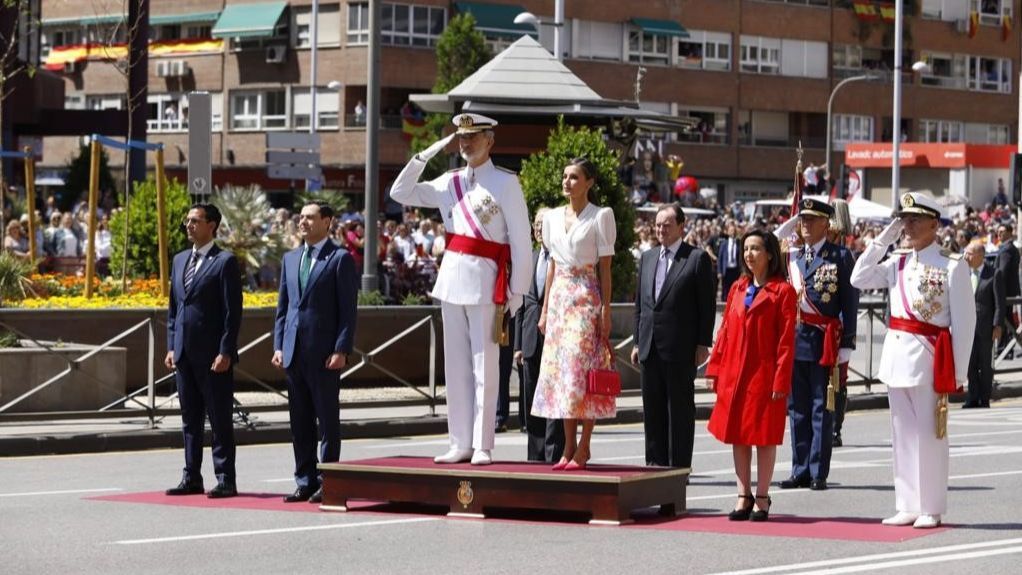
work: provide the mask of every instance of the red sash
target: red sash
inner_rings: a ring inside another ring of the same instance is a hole
[[[831,367],[837,364],[839,356],[840,339],[843,328],[842,322],[839,318],[801,311],[801,318],[803,322],[822,329],[824,333],[823,347],[820,360],[819,365],[826,367]]]
[[[937,394],[955,393],[957,389],[952,341],[949,328],[934,325],[913,319],[890,317],[889,329],[905,332],[926,337],[934,345],[934,359],[933,363],[934,381],[934,389]]]
[[[493,303],[500,305],[507,303],[507,293],[509,277],[510,257],[510,249],[509,245],[463,235],[447,233],[447,250],[468,255],[472,255],[493,260],[497,265],[497,273],[493,295]]]

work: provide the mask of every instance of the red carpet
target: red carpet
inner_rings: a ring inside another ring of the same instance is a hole
[[[636,523],[620,527],[626,529],[645,529],[717,533],[732,535],[748,535],[875,542],[901,542],[944,531],[946,527],[930,530],[918,530],[907,527],[883,527],[878,518],[820,518],[773,515],[767,523],[730,522],[724,514],[694,514],[678,518],[661,518],[651,511],[634,515]],[[302,512],[311,513],[320,512],[317,505],[305,503],[283,503],[283,493],[241,493],[238,497],[213,500],[202,495],[169,497],[161,491],[108,495],[86,498],[93,501],[117,502],[217,509]],[[351,503],[352,512],[380,514],[442,514],[442,508],[363,501]],[[561,514],[549,516],[538,511],[527,511],[512,516],[520,519],[495,518],[486,520],[525,523],[588,526],[582,519],[573,520]]]
[[[435,464],[430,457],[392,456],[386,457],[356,460],[340,461],[339,464],[379,467],[390,467],[406,469],[425,469],[449,471],[462,471],[504,473],[522,473],[550,475],[613,476],[624,478],[640,474],[661,471],[676,471],[671,468],[601,464],[591,464],[584,470],[567,472],[552,470],[549,463],[513,461],[497,461],[487,466],[474,466],[469,463],[449,464]]]

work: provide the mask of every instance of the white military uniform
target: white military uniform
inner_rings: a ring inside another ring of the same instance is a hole
[[[445,379],[447,391],[448,423],[451,449],[461,450],[492,450],[494,443],[498,378],[499,348],[493,337],[495,313],[493,294],[498,265],[492,259],[447,250],[431,295],[441,301],[444,327]],[[466,207],[486,240],[510,245],[511,261],[509,292],[519,296],[529,289],[532,249],[530,235],[531,224],[525,199],[517,175],[495,166],[489,160],[476,168],[468,167],[448,172],[429,182],[417,183],[427,162],[414,156],[398,176],[391,189],[391,197],[401,204],[440,209],[445,229],[456,234],[476,237]],[[459,204],[454,179],[460,178],[464,200]]]
[[[878,376],[888,387],[894,454],[894,475],[897,511],[913,515],[940,515],[946,512],[949,450],[947,435],[941,439],[936,438],[936,413],[938,397],[934,389],[934,348],[926,337],[889,329],[884,342]],[[891,317],[918,320],[941,327],[950,327],[956,382],[961,386],[966,382],[976,320],[976,314],[968,267],[960,255],[943,250],[935,243],[921,250],[897,250],[881,264],[889,246],[875,239],[866,249],[855,264],[851,277],[851,284],[860,289],[890,289]]]

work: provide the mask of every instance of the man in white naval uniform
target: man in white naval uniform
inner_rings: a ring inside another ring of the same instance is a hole
[[[942,249],[935,241],[942,214],[940,206],[931,197],[918,193],[908,193],[902,196],[897,217],[866,249],[855,264],[850,282],[859,289],[890,289],[891,318],[881,357],[878,376],[888,387],[894,455],[894,476],[897,514],[882,521],[886,525],[912,525],[917,528],[933,528],[941,524],[941,515],[946,512],[949,450],[946,434],[938,438],[938,395],[952,392],[966,383],[976,318],[969,269],[961,256]],[[890,245],[897,241],[902,230],[911,249],[897,250],[885,261],[881,262]]]
[[[431,295],[441,301],[444,332],[445,376],[447,395],[450,450],[434,460],[438,463],[455,463],[469,460],[476,465],[489,465],[494,441],[498,377],[499,346],[493,335],[499,305],[506,305],[512,316],[519,309],[531,278],[531,260],[530,221],[525,200],[518,178],[514,173],[494,166],[489,156],[494,140],[495,120],[475,114],[459,114],[453,119],[458,131],[413,157],[398,176],[391,189],[391,197],[401,204],[439,209],[448,235],[446,253]],[[444,148],[454,137],[458,138],[460,154],[468,164],[466,168],[450,171],[429,182],[419,183],[419,178],[429,159]]]

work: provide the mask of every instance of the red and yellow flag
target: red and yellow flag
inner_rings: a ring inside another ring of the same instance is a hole
[[[978,30],[979,24],[979,15],[977,11],[972,11],[969,18],[968,37],[971,38],[975,37]]]
[[[1011,16],[1007,15],[1003,15],[1002,18],[1001,33],[1002,31],[1002,41],[1006,42],[1010,39],[1012,32],[1012,20]]]

